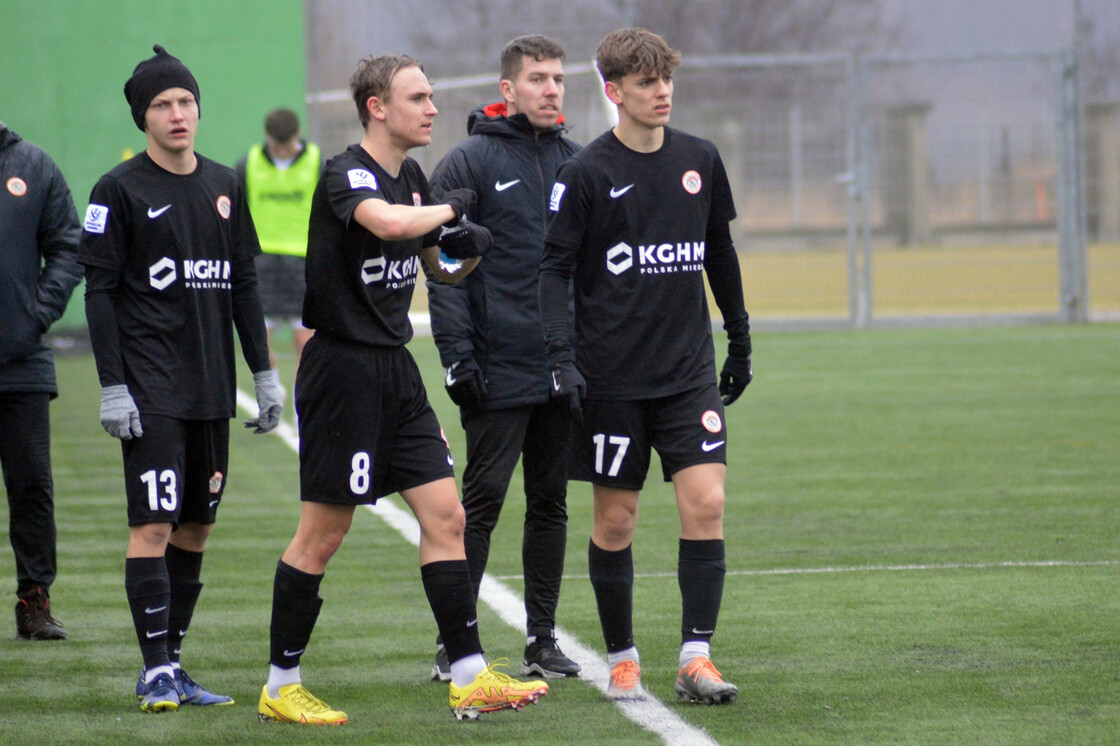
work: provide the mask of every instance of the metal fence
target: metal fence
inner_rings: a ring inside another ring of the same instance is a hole
[[[722,150],[740,213],[732,229],[741,254],[748,305],[757,326],[822,328],[907,324],[1000,323],[1011,321],[1073,321],[1120,316],[1120,105],[1110,101],[1082,104],[1072,52],[941,56],[845,55],[686,57],[676,76],[672,125],[713,140]],[[439,115],[433,145],[413,154],[429,172],[443,153],[466,135],[466,117],[475,105],[497,99],[496,74],[434,81]],[[568,63],[565,110],[573,139],[586,143],[612,125],[612,107],[606,106],[592,65]],[[309,131],[330,153],[360,138],[353,105],[345,91],[322,91],[309,96]]]

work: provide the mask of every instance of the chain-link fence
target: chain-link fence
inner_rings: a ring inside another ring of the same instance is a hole
[[[710,139],[720,146],[740,212],[734,226],[752,318],[761,326],[863,326],[899,323],[986,323],[1011,320],[1079,320],[1120,315],[1120,104],[1103,100],[1082,105],[1072,54],[1063,52],[943,56],[841,55],[687,57],[676,75],[672,125]],[[471,108],[498,98],[496,73],[434,81],[439,112],[432,146],[412,152],[427,172],[453,144],[466,136],[466,120]],[[585,144],[612,125],[612,114],[591,65],[568,62],[564,111],[572,138]],[[311,131],[329,153],[361,138],[353,103],[344,91],[322,91],[308,97]]]

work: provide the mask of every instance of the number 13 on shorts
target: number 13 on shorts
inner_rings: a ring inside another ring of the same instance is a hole
[[[597,474],[605,474],[610,477],[617,477],[630,443],[630,437],[613,435],[608,436],[599,432],[592,437],[595,447],[595,464],[594,469]],[[607,457],[608,447],[614,450],[608,470],[604,473],[604,463]]]

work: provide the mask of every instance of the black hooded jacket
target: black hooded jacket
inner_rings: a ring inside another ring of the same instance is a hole
[[[71,193],[58,167],[48,155],[0,122],[0,328],[0,393],[46,392],[56,396],[57,388],[52,352],[41,337],[63,313],[74,289],[81,279],[82,269],[75,259],[81,231]]]
[[[468,117],[468,138],[449,151],[433,170],[431,181],[433,196],[438,200],[447,189],[464,188],[474,189],[479,201],[468,211],[469,218],[491,230],[493,246],[470,275],[454,286],[428,281],[429,303],[433,335],[444,367],[471,357],[479,364],[487,384],[487,409],[501,409],[546,402],[549,397],[548,365],[539,314],[538,274],[549,216],[548,203],[559,166],[580,148],[564,136],[563,120],[549,133],[536,133],[524,113],[507,117],[504,102],[477,107]]]

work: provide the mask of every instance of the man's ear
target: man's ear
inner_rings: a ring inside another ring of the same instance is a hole
[[[607,81],[604,85],[604,91],[606,96],[613,104],[618,105],[621,103],[621,89],[619,85],[613,81]]]
[[[367,112],[371,119],[376,119],[380,121],[383,121],[385,117],[383,104],[380,98],[376,96],[371,96],[366,101]]]
[[[514,85],[513,81],[506,79],[500,80],[500,92],[504,100],[507,104],[511,103],[514,97]]]

